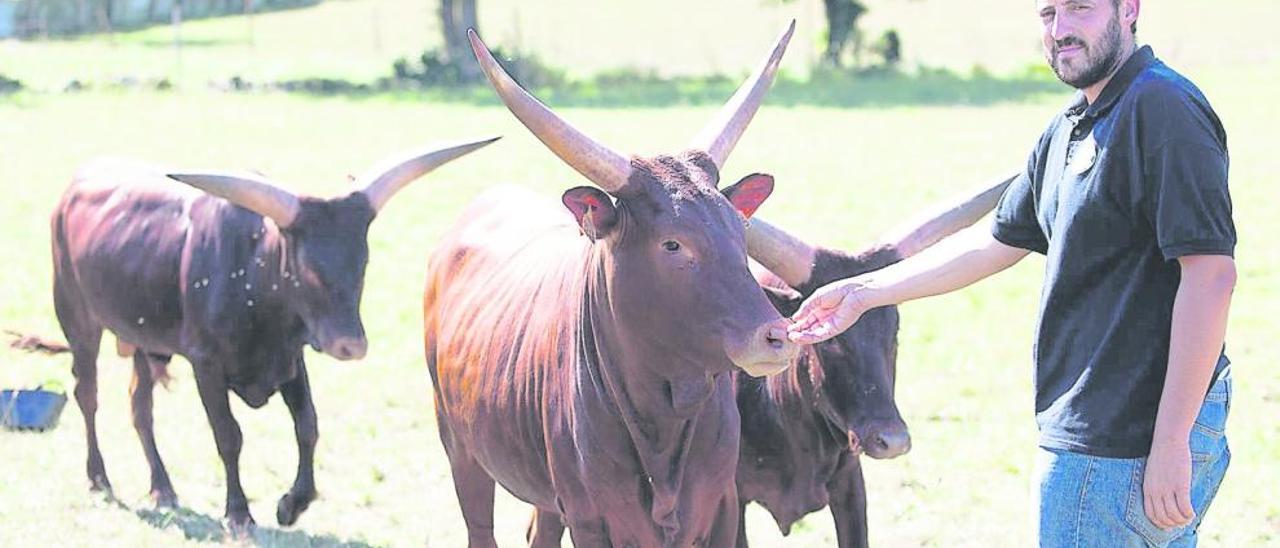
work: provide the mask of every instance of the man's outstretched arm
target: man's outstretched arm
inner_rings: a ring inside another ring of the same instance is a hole
[[[965,230],[918,255],[880,270],[833,282],[819,289],[808,298],[792,318],[795,323],[790,328],[790,338],[797,343],[813,344],[835,336],[852,326],[862,314],[871,309],[949,292],[965,287],[1014,265],[1031,252],[1001,242],[993,237],[989,226],[979,225]]]

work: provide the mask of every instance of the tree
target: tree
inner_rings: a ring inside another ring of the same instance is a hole
[[[828,27],[827,44],[822,56],[823,61],[827,64],[834,67],[842,67],[844,53],[849,45],[853,46],[855,59],[860,52],[862,39],[861,34],[857,27],[857,22],[869,9],[859,0],[824,0],[824,4]]]
[[[869,10],[861,0],[823,0],[825,14],[827,21],[827,29],[826,44],[820,60],[823,64],[837,68],[844,66],[843,62],[846,49],[852,48],[855,59],[860,55],[862,37],[857,28],[857,22]],[[779,0],[785,4],[795,0]]]
[[[113,35],[114,4],[112,0],[98,0],[99,29]]]
[[[467,36],[467,29],[478,29],[476,0],[440,0],[439,13],[444,41],[446,61],[457,69],[460,80],[464,83],[479,81],[481,75],[478,65],[471,59],[473,57]]]

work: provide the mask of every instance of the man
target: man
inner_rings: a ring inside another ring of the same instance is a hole
[[[1033,251],[1047,255],[1035,350],[1036,415],[1040,433],[1037,467],[1039,544],[1046,546],[1138,546],[1195,545],[1197,528],[1222,479],[1230,458],[1223,432],[1232,384],[1223,343],[1235,272],[1232,256],[1236,239],[1227,184],[1228,159],[1224,129],[1205,98],[1193,84],[1156,59],[1150,47],[1137,47],[1135,33],[1141,0],[1038,0],[1047,60],[1062,81],[1080,90],[1073,104],[1050,123],[1021,174],[1003,195],[991,232],[981,230],[886,269],[830,284],[815,292],[795,315],[790,337],[800,343],[818,342],[849,328],[867,309],[957,290],[1011,266]]]

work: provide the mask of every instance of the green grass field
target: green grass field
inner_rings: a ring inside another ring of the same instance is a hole
[[[367,80],[386,74],[395,56],[415,54],[436,40],[428,1],[331,0],[316,8],[256,16],[251,46],[244,19],[226,18],[188,24],[180,75],[168,46],[169,28],[55,42],[0,42],[0,73],[54,91],[73,78],[171,77],[182,86],[176,91],[31,92],[0,98],[0,181],[8,191],[0,204],[0,327],[60,337],[51,306],[48,214],[74,168],[97,154],[122,154],[176,165],[254,167],[309,194],[327,195],[345,191],[345,176],[392,152],[427,142],[497,133],[507,138],[414,184],[392,202],[373,225],[363,315],[372,346],[364,362],[341,363],[309,353],[321,434],[315,475],[320,498],[292,529],[274,528],[274,502],[291,484],[297,456],[288,412],[278,399],[259,411],[235,405],[244,433],[241,475],[260,529],[254,541],[271,546],[392,545],[462,546],[465,534],[431,409],[429,380],[421,356],[420,298],[427,254],[467,201],[500,182],[529,187],[552,197],[581,182],[498,106],[425,101],[414,97],[319,98],[278,94],[225,94],[206,91],[203,83],[237,74],[266,78],[326,75]],[[1029,356],[1043,259],[1031,258],[1011,271],[960,293],[903,306],[897,399],[913,432],[912,453],[891,462],[866,461],[872,543],[881,546],[1017,546],[1030,542],[1028,487],[1035,438]],[[1227,340],[1238,387],[1230,425],[1233,467],[1202,529],[1205,546],[1268,546],[1280,542],[1280,374],[1264,346],[1280,332],[1280,255],[1270,241],[1280,230],[1274,178],[1280,167],[1271,131],[1280,123],[1280,56],[1264,35],[1280,11],[1270,0],[1233,0],[1211,9],[1191,0],[1144,4],[1142,35],[1160,54],[1199,83],[1220,113],[1230,135],[1240,274]],[[765,106],[729,161],[725,179],[760,170],[776,174],[779,188],[758,214],[815,242],[847,248],[862,246],[907,214],[1021,162],[1046,121],[1068,98],[1065,91],[973,106],[886,101],[890,108],[830,108],[803,103]],[[224,491],[221,467],[187,363],[175,359],[173,389],[156,393],[156,435],[184,509],[160,514],[149,509],[147,467],[128,416],[129,365],[105,347],[100,363],[99,437],[118,501],[89,495],[84,470],[83,421],[72,401],[56,430],[40,434],[0,431],[0,545],[169,546],[220,542]],[[802,18],[786,68],[800,74],[810,59],[822,16],[814,1],[781,6],[756,0],[701,2],[674,13],[674,0],[604,8],[585,0],[480,3],[489,41],[517,43],[578,74],[621,65],[661,67],[672,72],[744,72],[789,16]],[[1010,11],[1002,0],[955,3],[936,1],[877,3],[869,26],[902,28],[908,62],[1014,72],[1039,61],[1033,7]],[[623,151],[645,154],[678,151],[712,114],[714,106],[562,109],[561,113],[597,138]],[[72,387],[68,357],[43,358],[0,348],[0,387],[20,387],[55,380]],[[783,539],[765,512],[752,508],[747,529],[758,546],[823,546],[835,543],[829,515],[816,512]],[[500,545],[521,546],[529,508],[500,491],[497,518]]]

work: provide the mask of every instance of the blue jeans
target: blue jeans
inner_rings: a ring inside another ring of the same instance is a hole
[[[1032,489],[1039,508],[1037,528],[1039,545],[1043,547],[1190,547],[1196,545],[1198,528],[1216,493],[1228,467],[1230,456],[1225,431],[1225,423],[1230,406],[1232,384],[1229,365],[1208,392],[1191,432],[1189,443],[1192,461],[1191,497],[1196,516],[1189,525],[1168,530],[1159,529],[1147,517],[1144,510],[1142,488],[1146,458],[1126,459],[1097,457],[1054,449],[1041,448],[1037,455],[1036,482]]]

